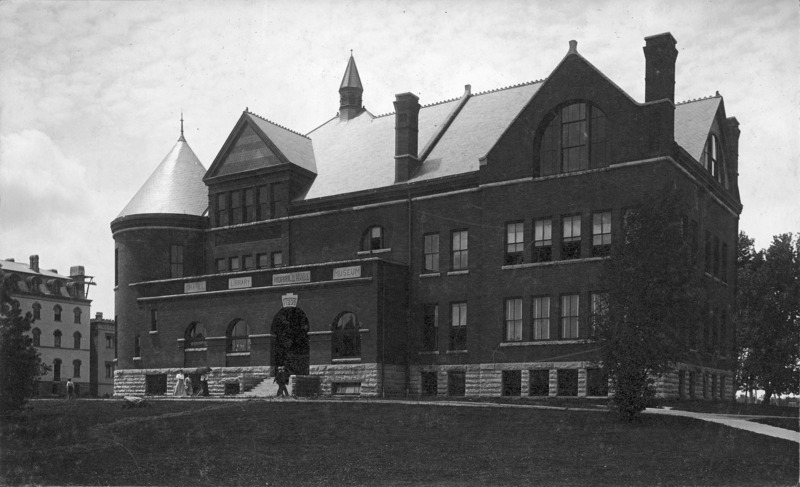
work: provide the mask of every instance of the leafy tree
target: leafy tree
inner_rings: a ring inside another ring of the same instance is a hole
[[[32,321],[31,312],[26,313],[23,317],[18,301],[11,299],[6,287],[7,282],[1,268],[0,271],[0,292],[1,296],[0,309],[0,410],[16,409],[24,404],[25,399],[33,395],[35,384],[38,379],[48,368],[41,363],[39,351],[33,346],[32,338],[24,333],[30,330]]]
[[[743,390],[764,389],[764,404],[768,404],[773,394],[800,393],[800,300],[800,239],[794,239],[790,233],[775,236],[769,249],[756,251],[752,239],[742,232],[739,237],[737,268],[738,276],[736,324],[737,328],[738,375],[739,385]]]
[[[696,265],[696,241],[687,219],[688,209],[684,203],[685,199],[675,189],[665,189],[624,215],[624,234],[615,244],[600,276],[601,287],[608,292],[604,309],[595,315],[593,339],[599,343],[602,364],[607,369],[615,392],[611,405],[628,421],[636,418],[654,394],[654,382],[660,376],[674,369],[676,363],[685,359],[689,349],[695,343],[697,326],[703,319],[703,304],[706,300],[705,283]]]

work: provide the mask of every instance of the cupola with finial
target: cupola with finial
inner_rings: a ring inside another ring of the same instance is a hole
[[[363,111],[362,100],[363,87],[359,75],[351,50],[351,54],[339,90],[340,97],[339,120],[346,121],[354,118]]]

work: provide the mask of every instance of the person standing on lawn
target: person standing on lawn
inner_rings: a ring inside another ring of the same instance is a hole
[[[290,375],[284,366],[280,366],[276,375],[274,382],[278,384],[279,387],[277,393],[277,397],[288,396],[287,383],[288,385]]]
[[[200,376],[200,382],[203,396],[208,396],[209,394],[207,377],[207,373],[205,373]]]
[[[73,383],[71,378],[70,377],[67,381],[66,385],[67,395],[68,400],[74,399],[75,397],[75,388],[74,383]]]

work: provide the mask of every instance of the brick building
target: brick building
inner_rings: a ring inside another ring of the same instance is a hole
[[[10,259],[0,261],[7,282],[5,291],[14,299],[18,301],[23,314],[30,312],[33,318],[30,335],[43,363],[51,367],[51,371],[42,376],[36,393],[42,395],[66,395],[66,380],[71,378],[79,393],[85,395],[89,393],[90,335],[89,319],[91,302],[87,297],[86,288],[92,279],[85,275],[84,266],[72,266],[69,276],[60,275],[55,269],[39,269],[39,255],[31,255],[29,265]]]
[[[114,320],[103,318],[103,313],[97,312],[94,318],[90,319],[90,395],[102,397],[113,395],[114,377],[116,354],[116,325]]]
[[[738,122],[727,116],[721,95],[680,103],[674,101],[676,41],[667,33],[645,38],[645,101],[635,101],[578,53],[576,42],[546,79],[475,94],[468,84],[460,98],[421,106],[413,93],[397,94],[394,113],[377,117],[362,107],[363,86],[352,55],[339,87],[339,114],[304,136],[245,110],[206,172],[182,135],[176,145],[111,226],[115,242],[119,356],[115,393],[161,393],[172,388],[175,371],[209,365],[211,394],[223,393],[226,381],[257,382],[285,364],[294,374],[320,376],[323,394],[383,394],[603,396],[609,392],[588,336],[590,317],[599,292],[595,285],[606,251],[619,234],[623,211],[670,182],[693,200],[691,220],[703,242],[706,277],[713,283],[716,314],[704,325],[713,341],[658,385],[664,396],[732,397],[732,326],[727,318],[734,294],[734,266],[740,204],[737,186]]]

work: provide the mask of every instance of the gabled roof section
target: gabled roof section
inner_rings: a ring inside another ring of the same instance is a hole
[[[203,180],[205,169],[182,135],[176,144],[116,218],[139,214],[161,213],[166,214],[185,214],[202,216],[207,207],[207,190]]]
[[[420,147],[426,148],[433,139],[434,143],[420,169],[410,178],[410,182],[468,173],[479,170],[481,156],[485,156],[500,136],[523,109],[542,84],[538,81],[470,96],[464,104],[463,97],[421,107],[419,114],[418,138]],[[374,117],[367,111],[348,121],[331,120],[308,134],[312,141],[318,169],[316,178],[304,198],[312,199],[391,186],[395,185],[395,115],[391,114]],[[464,106],[452,116],[454,110],[461,102]],[[441,133],[440,128],[448,122],[445,131]]]
[[[722,98],[718,96],[706,97],[676,104],[675,112],[674,133],[675,142],[699,162],[715,117],[720,106]]]
[[[41,269],[38,271],[32,270],[27,263],[5,260],[0,260],[0,265],[5,271],[23,274],[37,275],[50,278],[58,278],[68,280],[73,279],[69,276],[61,275],[50,270]]]
[[[316,166],[312,144],[310,139],[248,111],[244,111],[220,152],[206,174],[206,178],[240,173],[290,163],[316,174]]]
[[[353,57],[352,52],[350,57],[340,86],[340,90],[343,88],[352,88],[363,89],[359,74]]]

